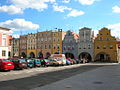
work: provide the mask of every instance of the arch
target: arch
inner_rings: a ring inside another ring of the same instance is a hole
[[[30,58],[35,58],[35,54],[32,52],[28,55],[30,55]]]
[[[70,53],[66,52],[68,53],[65,53],[66,58],[69,58],[74,59],[74,57],[75,59],[74,54]]]
[[[46,54],[46,58],[49,58],[51,54],[48,52]]]
[[[79,54],[79,59],[82,60],[83,59],[87,60],[87,62],[93,61],[92,60],[92,59],[91,55],[87,52],[83,52]]]
[[[38,53],[38,58],[43,58],[43,53],[41,52]]]
[[[25,52],[22,52],[21,55],[21,57],[26,58],[26,56]]]
[[[104,52],[102,52],[98,53],[95,57],[95,61],[106,62],[110,62],[111,59],[109,54],[108,54]]]
[[[53,53],[56,54],[60,54],[57,52]]]

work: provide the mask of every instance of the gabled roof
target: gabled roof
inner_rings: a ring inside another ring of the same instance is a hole
[[[72,33],[72,34],[76,40],[77,39],[79,38],[79,34],[77,34],[73,32]]]

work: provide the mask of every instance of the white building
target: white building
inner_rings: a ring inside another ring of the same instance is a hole
[[[8,40],[10,39],[9,32],[10,29],[6,28],[0,27],[0,58],[8,58],[9,48],[10,41]]]
[[[94,54],[93,50],[94,52],[93,40],[94,32],[89,28],[83,27],[85,28],[80,29],[79,31],[79,35],[78,48],[79,59],[87,59],[89,61],[93,61],[93,52]]]

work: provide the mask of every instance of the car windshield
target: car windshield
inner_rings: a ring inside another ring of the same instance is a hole
[[[33,60],[32,59],[28,59],[27,62],[33,62]]]
[[[36,62],[40,62],[40,60],[39,59],[35,59]]]
[[[52,61],[47,59],[44,61],[48,62]]]
[[[20,59],[21,64],[22,63],[25,63],[27,61],[24,59]]]
[[[2,59],[2,61],[6,62],[10,62],[10,60],[6,59]]]

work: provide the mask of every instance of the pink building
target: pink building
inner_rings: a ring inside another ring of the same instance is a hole
[[[12,38],[9,34],[9,30],[11,29],[0,27],[0,58],[8,58],[9,57],[10,45],[10,39]]]

